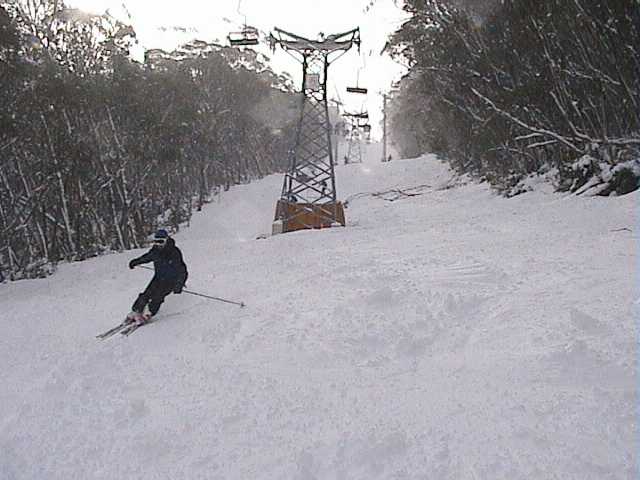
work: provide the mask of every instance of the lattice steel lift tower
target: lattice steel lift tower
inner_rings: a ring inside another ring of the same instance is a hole
[[[333,153],[331,146],[331,138],[332,128],[329,121],[329,113],[327,100],[327,76],[329,66],[355,45],[360,46],[360,33],[358,28],[343,33],[329,35],[316,40],[312,40],[275,28],[269,37],[270,43],[273,50],[279,45],[302,64],[303,72],[302,89],[300,101],[300,113],[294,145],[290,154],[288,171],[285,175],[281,196],[277,203],[272,233],[281,233],[304,229],[322,228],[345,224],[344,209],[342,203],[337,201]]]
[[[367,112],[355,113],[344,113],[343,115],[347,120],[349,125],[348,140],[348,145],[347,152],[344,158],[344,164],[358,163],[362,163],[362,141],[370,139],[370,133],[369,116]]]

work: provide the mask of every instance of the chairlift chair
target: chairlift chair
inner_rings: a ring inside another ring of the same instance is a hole
[[[242,30],[238,32],[233,32],[229,33],[228,38],[229,42],[231,46],[253,46],[259,44],[259,36],[258,29],[252,26],[244,25]]]
[[[241,13],[241,0],[238,0],[237,10],[238,14],[244,16],[244,22],[242,30],[238,32],[232,32],[228,34],[228,39],[231,46],[253,46],[259,44],[259,33],[257,28],[247,25],[246,16]]]
[[[368,93],[368,89],[367,88],[359,87],[347,87],[347,92],[350,93],[366,94]]]
[[[356,81],[356,86],[349,87],[345,88],[348,93],[366,94],[368,93],[368,89],[363,87],[360,87],[359,84],[360,71],[361,71],[363,67],[358,68],[358,69]]]

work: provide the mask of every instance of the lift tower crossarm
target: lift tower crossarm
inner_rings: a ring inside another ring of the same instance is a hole
[[[312,40],[286,31],[275,27],[274,32],[278,35],[270,34],[270,42],[273,50],[275,45],[280,44],[286,50],[294,50],[303,53],[315,51],[327,54],[337,51],[344,51],[348,50],[354,45],[360,46],[360,33],[358,28],[342,33],[329,35],[323,40]]]

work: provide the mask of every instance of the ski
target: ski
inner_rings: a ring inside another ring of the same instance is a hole
[[[103,340],[113,336],[114,335],[119,332],[125,336],[128,336],[140,327],[151,321],[149,318],[145,321],[139,322],[134,318],[126,318],[122,322],[109,330],[103,333],[96,335],[97,339]],[[141,319],[148,318],[143,316]]]
[[[152,321],[148,320],[142,323],[134,323],[126,328],[120,331],[121,334],[125,336],[129,336],[139,328],[148,324]]]
[[[103,333],[96,335],[96,338],[99,339],[103,340],[112,336],[118,332],[121,331],[127,327],[130,326],[131,320],[129,320],[125,319],[123,322],[107,331]]]
[[[139,328],[145,324],[141,324],[133,323],[135,324],[131,325],[124,329],[120,331],[121,334],[125,336],[129,336],[131,334]]]

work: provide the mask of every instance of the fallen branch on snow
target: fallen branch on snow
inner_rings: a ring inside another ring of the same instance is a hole
[[[393,202],[397,200],[412,197],[419,196],[428,193],[423,189],[431,189],[430,185],[426,184],[407,188],[404,189],[396,188],[379,192],[363,192],[352,195],[345,200],[343,204],[346,209],[350,202],[358,198],[361,198],[369,196],[376,198],[380,198],[386,201]]]

